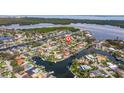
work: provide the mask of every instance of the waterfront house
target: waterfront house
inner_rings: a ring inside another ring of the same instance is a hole
[[[88,54],[90,55],[86,55],[86,58],[91,61],[96,61],[96,57],[93,57],[95,56]]]
[[[80,68],[80,70],[86,70],[91,69],[91,67],[87,65],[81,65]]]
[[[108,77],[100,71],[98,70],[94,70],[96,71],[92,71],[90,74],[91,77],[97,77],[99,76],[104,77]]]
[[[113,69],[111,70],[115,70],[119,67],[118,66],[109,62],[107,63],[109,66],[109,68]]]
[[[25,57],[23,55],[19,55],[21,56],[16,57],[16,60],[18,65],[22,65],[23,64],[25,60],[24,61]]]
[[[38,74],[33,74],[32,77],[35,78],[46,78],[46,75],[43,73],[36,73]]]
[[[96,57],[98,61],[98,62],[102,62],[107,60],[107,57],[106,56],[98,55],[98,53]]]

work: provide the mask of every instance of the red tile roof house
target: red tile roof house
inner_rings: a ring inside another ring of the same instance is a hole
[[[22,55],[21,55],[17,57],[16,56],[16,60],[18,65],[22,65],[24,63],[25,59],[26,58]]]

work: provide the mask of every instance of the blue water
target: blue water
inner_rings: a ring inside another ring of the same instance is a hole
[[[94,20],[92,19],[97,20],[124,20],[124,16],[120,16],[114,15],[116,16],[112,15],[23,15],[15,16],[11,16],[7,15],[9,16],[0,16],[1,17],[19,17],[17,18],[22,17],[29,17],[42,18],[59,18],[64,19],[62,18],[71,19],[89,19]]]
[[[9,36],[0,36],[0,40],[9,40],[13,38]]]
[[[120,40],[124,40],[124,28],[122,28],[114,26],[103,25],[89,24],[82,24],[78,23],[80,24],[74,24],[66,25],[66,26],[70,26],[77,27],[81,29],[89,30],[93,35],[94,37],[95,35],[96,39],[100,40],[109,39],[114,39],[118,37],[119,37]],[[94,20],[92,19],[97,20],[124,20],[124,15],[122,16],[106,15],[25,15],[11,16],[7,15],[9,16],[0,16],[0,18],[7,17],[27,17],[42,18],[59,18],[64,19],[62,18],[69,19],[90,19]],[[17,24],[13,24],[8,26],[0,26],[0,28],[13,29],[27,29],[34,28],[49,27],[54,27],[63,26],[65,25],[56,25],[48,23],[49,24],[45,23],[43,23],[41,24],[25,25],[21,26]]]
[[[73,60],[77,58],[77,59],[81,58],[81,57],[86,55],[94,51],[95,52],[102,55],[106,56],[115,63],[118,64],[124,65],[124,62],[117,61],[115,58],[106,52],[94,49],[95,48],[88,48],[90,49],[85,49],[72,56],[71,56],[68,58],[62,61],[55,63],[47,61],[41,60],[43,59],[37,56],[32,57],[32,59],[35,63],[36,65],[43,66],[45,67],[46,71],[54,71],[54,76],[63,78],[67,77],[66,78],[68,77],[69,78],[75,77],[74,76],[70,71],[69,69],[73,62]],[[67,74],[63,76],[64,73],[65,73]]]
[[[67,25],[57,25],[49,23],[43,23],[39,24],[27,25],[22,25],[14,24],[7,26],[0,26],[0,28],[11,29],[26,29],[35,28],[50,27],[54,27],[65,26],[69,26],[79,28],[83,30],[87,30],[91,32],[95,38],[99,40],[112,39],[116,39],[117,37],[121,40],[124,40],[124,28],[122,28],[115,26],[103,25],[89,24],[74,23]]]
[[[100,15],[102,16],[94,15],[51,15],[53,16],[49,15],[42,15],[38,16],[26,16],[29,17],[33,17],[46,18],[60,18],[64,19],[62,18],[73,19],[85,19],[98,20],[124,20],[124,16],[110,16]]]

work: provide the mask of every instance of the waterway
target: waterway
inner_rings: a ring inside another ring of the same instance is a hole
[[[0,36],[0,40],[4,41],[5,40],[9,40],[13,38],[9,36]]]
[[[98,40],[112,39],[116,39],[118,36],[118,39],[123,40],[124,40],[124,28],[122,28],[115,26],[105,25],[91,24],[86,24],[76,23],[72,23],[68,25],[62,25],[58,24],[57,26],[57,24],[45,23],[41,23],[39,24],[25,25],[14,24],[7,26],[0,26],[0,29],[27,29],[36,28],[51,27],[56,27],[65,26],[69,26],[79,28],[83,30],[87,30],[91,32],[94,37]]]
[[[26,25],[22,25],[14,24],[7,26],[0,26],[0,29],[27,29],[34,28],[51,27],[68,26],[70,26],[82,29],[82,30],[86,30],[90,31],[93,35],[94,37],[95,35],[96,39],[100,40],[109,39],[115,39],[117,36],[120,40],[124,40],[124,28],[122,28],[114,26],[103,25],[89,24],[83,24],[79,23],[75,24],[74,23],[67,25],[58,25],[47,23],[49,24],[44,23],[46,24],[41,23],[43,24]],[[94,51],[102,55],[105,55],[106,56],[114,62],[120,64],[124,65],[124,62],[117,61],[114,57],[105,52],[99,50],[91,49],[85,49],[76,54],[62,61],[55,63],[47,61],[41,60],[43,59],[37,56],[32,57],[32,60],[37,63],[36,64],[40,66],[44,66],[47,71],[54,71],[54,74],[53,75],[57,77],[64,78],[62,77],[71,78],[75,76],[70,72],[69,68],[71,65],[74,59],[76,58],[78,59],[88,54],[92,51]],[[20,45],[19,45],[19,47],[24,46],[26,44],[22,45],[24,44]],[[12,46],[15,48],[18,47],[18,46]]]
[[[0,18],[10,17],[8,18],[12,17],[13,18],[17,17],[16,18],[26,17],[33,18],[53,18],[66,19],[82,19],[95,20],[124,20],[124,16],[122,15],[13,15],[9,16],[11,15],[4,16],[6,15],[2,16],[1,14]]]
[[[88,48],[90,49],[86,49],[82,50],[76,54],[72,56],[71,56],[68,58],[62,61],[55,63],[47,61],[41,60],[43,59],[37,56],[32,57],[32,59],[35,63],[36,65],[43,66],[45,67],[46,71],[54,71],[54,74],[52,74],[58,78],[73,78],[74,76],[69,69],[73,62],[73,60],[77,58],[78,59],[82,57],[83,56],[90,54],[91,52],[95,52],[102,55],[106,56],[115,63],[118,64],[124,65],[124,62],[117,61],[115,58],[106,52],[94,49],[95,48]]]

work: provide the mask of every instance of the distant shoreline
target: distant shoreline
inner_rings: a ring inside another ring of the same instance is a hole
[[[82,23],[93,24],[106,25],[117,26],[123,28],[124,28],[124,20],[92,20],[88,19],[90,20],[86,19],[67,19],[53,18],[33,18],[29,17],[31,18],[23,17],[25,18],[0,18],[0,26],[4,26],[2,25],[7,26],[8,26],[12,24],[27,25],[35,24],[44,23],[49,23],[56,24],[67,25],[73,23]]]
[[[0,15],[0,18],[51,18],[64,19],[78,19],[85,20],[83,19],[97,20],[124,20],[124,15]]]

